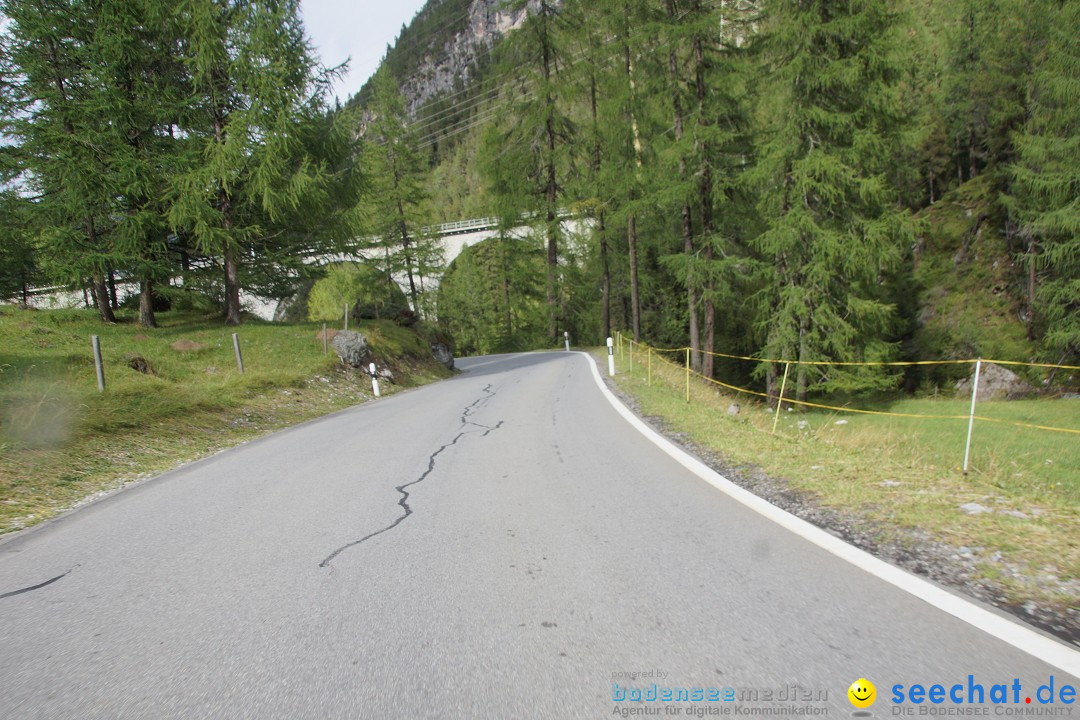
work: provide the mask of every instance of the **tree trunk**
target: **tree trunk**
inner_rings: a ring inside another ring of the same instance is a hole
[[[694,253],[693,230],[690,204],[684,200],[681,211],[682,221],[682,230],[686,260],[686,280],[691,370],[701,372],[700,332],[698,323],[696,293],[693,269]],[[669,52],[669,76],[671,80],[675,139],[678,144],[684,137],[683,112],[678,86],[678,60],[673,47]],[[679,179],[684,182],[686,178],[685,159],[679,158]],[[674,0],[666,0],[668,18],[674,20],[675,16]]]
[[[105,276],[102,272],[96,272],[93,274],[94,298],[102,321],[109,323],[115,323],[116,319],[110,304]]]
[[[549,10],[546,2],[541,2],[541,14],[544,19],[541,42],[542,47],[543,75],[545,86],[545,104],[546,114],[545,127],[547,154],[546,163],[546,183],[545,192],[547,235],[547,279],[546,288],[549,311],[549,338],[553,345],[558,344],[560,318],[557,270],[558,256],[557,201],[557,188],[555,165],[555,130],[553,122],[554,100],[550,92],[551,70],[551,49],[547,21]]]
[[[604,213],[600,212],[598,218],[598,229],[600,237],[600,253],[602,269],[602,320],[603,340],[611,335],[610,308],[611,282],[610,278],[608,252]]]
[[[504,308],[504,326],[505,334],[507,338],[511,337],[513,331],[512,324],[512,313],[510,301],[510,284],[507,246],[507,239],[504,231],[500,229],[499,236],[499,242],[501,258],[502,274],[502,288]]]
[[[686,275],[687,295],[687,303],[689,319],[689,333],[691,369],[697,372],[701,372],[701,348],[694,274],[692,268],[694,258],[693,237],[691,215],[691,210],[688,203],[684,203],[682,210],[682,222],[684,245],[684,252],[687,257],[687,271]]]
[[[150,328],[156,328],[157,326],[154,310],[154,293],[152,280],[148,278],[142,281],[140,285],[139,308],[139,322],[143,327]]]
[[[107,273],[109,294],[111,308],[115,311],[119,306],[116,289],[115,277],[115,273],[112,267],[110,266]]]
[[[805,402],[807,398],[808,388],[808,366],[804,364],[809,358],[810,351],[809,346],[810,314],[811,310],[800,320],[799,335],[799,352],[798,356],[800,363],[797,367],[797,386],[796,399],[801,402]]]
[[[225,291],[225,322],[229,325],[240,325],[242,320],[241,315],[239,272],[239,259],[235,248],[232,243],[227,243],[224,253]]]
[[[640,303],[638,269],[638,259],[636,221],[635,215],[631,213],[628,217],[628,241],[629,251],[631,295],[631,314],[633,335],[636,342],[641,342],[640,315]]]
[[[1035,298],[1036,288],[1035,251],[1035,240],[1032,236],[1029,240],[1027,249],[1028,261],[1028,307],[1027,336],[1028,340],[1035,340]]]
[[[626,72],[629,90],[628,114],[632,132],[635,166],[635,182],[640,184],[642,171],[642,147],[638,125],[634,110],[636,98],[636,89],[633,71],[633,59],[629,43],[629,39],[631,30],[629,26],[630,10],[629,3],[623,3],[628,24],[624,25],[624,42],[623,46]],[[631,212],[628,216],[628,230],[627,234],[629,250],[631,296],[631,307],[630,311],[634,341],[641,342],[640,319],[640,303],[638,279],[638,263],[636,221],[635,215]],[[633,202],[636,193],[636,184],[631,189],[629,201]]]
[[[776,363],[771,363],[767,366],[766,373],[766,386],[767,406],[775,409],[779,411],[778,401],[779,397],[779,375]]]
[[[699,148],[700,165],[699,170],[699,200],[702,218],[702,233],[704,240],[703,257],[706,269],[704,310],[704,325],[705,343],[702,361],[702,374],[711,379],[714,374],[714,357],[710,354],[715,351],[715,308],[712,296],[714,289],[711,270],[713,255],[713,236],[714,228],[711,171],[708,163],[709,157],[709,146],[702,141]],[[698,105],[699,126],[706,127],[708,122],[705,106],[706,93],[704,52],[701,38],[695,35],[692,42],[695,67],[695,82]],[[700,11],[700,2],[695,2],[694,9]]]
[[[102,321],[115,324],[116,319],[110,303],[105,277],[102,271],[95,270],[92,278],[95,291],[95,299]],[[98,238],[94,221],[92,217],[88,216],[84,220],[84,231],[89,241],[91,247],[98,247]]]

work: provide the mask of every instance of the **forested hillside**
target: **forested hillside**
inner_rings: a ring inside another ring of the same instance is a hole
[[[144,325],[162,303],[220,303],[229,322],[241,322],[239,290],[280,298],[321,269],[304,260],[331,252],[363,253],[382,276],[402,283],[416,312],[440,322],[466,353],[553,346],[566,330],[579,343],[598,343],[616,328],[659,345],[689,345],[695,370],[746,380],[775,393],[780,366],[775,362],[716,364],[706,350],[764,358],[835,362],[940,359],[994,355],[1059,363],[1080,360],[1080,7],[1060,0],[562,0],[431,0],[399,37],[373,81],[343,109],[326,104],[328,71],[314,63],[293,0],[269,7],[202,1],[169,8],[146,0],[55,5],[3,2],[4,192],[1,196],[0,293],[16,299],[35,287],[83,288],[110,322],[110,280],[136,286]],[[801,364],[795,392],[876,392],[946,383],[949,375],[836,365],[817,372]],[[444,268],[427,224],[484,215],[502,218],[501,231]]]
[[[555,343],[564,329],[588,342],[598,342],[616,326],[661,345],[691,345],[694,369],[714,371],[702,348],[763,357],[829,361],[949,359],[983,356],[1063,362],[1080,350],[1079,163],[1075,161],[1078,87],[1077,8],[1060,2],[894,0],[889,2],[568,2],[535,2],[524,26],[497,44],[477,91],[448,93],[440,111],[446,123],[416,120],[430,166],[427,217],[439,221],[490,213],[505,215],[508,230],[524,211],[538,219],[532,240],[495,239],[455,261],[444,280],[438,313],[471,351],[519,348],[522,335]],[[798,378],[798,392],[875,390],[947,381],[949,374],[833,370]],[[559,208],[591,220],[591,232],[575,238],[556,219]],[[775,364],[727,368],[773,386]],[[396,65],[403,77],[424,69],[418,68]]]

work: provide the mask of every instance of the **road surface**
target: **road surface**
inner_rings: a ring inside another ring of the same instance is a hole
[[[777,707],[774,718],[802,706],[813,716],[850,717],[847,687],[861,677],[877,683],[876,716],[889,716],[892,685],[977,682],[987,686],[1020,680],[1027,695],[1054,675],[1057,688],[1076,679],[827,553],[726,496],[690,473],[633,429],[601,395],[584,354],[547,352],[460,360],[462,375],[293,428],[172,472],[0,543],[0,718],[605,718],[633,709],[687,717],[725,709]],[[617,694],[656,687],[734,690],[743,701],[630,703]],[[814,700],[780,698],[794,683]]]

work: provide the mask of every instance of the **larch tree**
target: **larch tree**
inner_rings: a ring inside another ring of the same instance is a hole
[[[1029,326],[1041,328],[1045,347],[1064,358],[1080,356],[1080,42],[1075,29],[1080,26],[1080,5],[1054,0],[1039,0],[1030,10],[1044,19],[1045,47],[1030,79],[1028,119],[1016,137],[1017,157],[1009,172],[1013,181],[1013,195],[1008,207],[1028,240],[1022,261],[1026,264],[1031,321]]]
[[[760,199],[759,209],[768,226],[751,244],[771,265],[772,281],[760,298],[766,340],[763,351],[767,357],[803,361],[882,360],[890,356],[891,348],[882,339],[895,310],[880,298],[880,274],[899,260],[902,248],[911,242],[911,224],[887,178],[890,161],[899,145],[905,117],[896,99],[899,70],[894,59],[897,20],[891,5],[873,0],[772,0],[758,40],[764,44],[763,95],[758,112],[763,134],[755,176]],[[811,388],[863,388],[886,385],[890,379],[872,371],[815,373],[812,379],[808,365],[798,365],[797,398],[804,401]],[[769,393],[775,395],[776,367],[769,365]]]
[[[323,110],[328,74],[318,63],[302,28],[298,0],[250,3],[239,0],[183,0],[176,7],[184,41],[183,58],[192,91],[185,114],[185,156],[182,172],[173,180],[169,218],[172,229],[184,233],[199,252],[219,259],[223,270],[225,319],[228,324],[241,323],[242,268],[271,261],[274,241],[283,231],[278,222],[304,203],[309,194],[324,191],[328,167],[307,155],[305,127],[318,122]]]
[[[106,279],[118,256],[110,235],[113,223],[111,211],[113,196],[107,179],[108,122],[99,101],[99,80],[95,75],[95,34],[106,31],[97,24],[98,19],[86,3],[29,3],[6,0],[0,3],[0,13],[9,19],[5,34],[3,112],[7,137],[19,149],[20,172],[15,180],[33,203],[28,231],[33,237],[43,271],[56,280],[78,288],[89,278],[91,291],[103,322],[115,322]]]
[[[442,266],[441,252],[436,238],[426,235],[423,228],[425,193],[423,179],[426,168],[423,156],[418,148],[419,140],[406,114],[404,101],[388,68],[383,66],[373,78],[371,102],[368,109],[372,117],[364,131],[372,185],[372,229],[387,265],[386,272],[390,275],[400,275],[407,279],[410,302],[415,312],[423,314],[424,278],[437,274]]]

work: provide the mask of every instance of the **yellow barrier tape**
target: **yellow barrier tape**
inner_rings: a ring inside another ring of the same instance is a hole
[[[795,360],[781,360],[719,353],[702,350],[702,353],[718,357],[768,363],[789,363],[793,365],[824,365],[847,366],[906,366],[974,364],[976,360],[905,361],[885,362],[803,361]],[[982,362],[990,362],[986,360]]]
[[[701,353],[721,358],[770,363],[790,363],[794,365],[835,366],[896,366],[894,367],[975,364],[979,359],[934,360],[920,361],[886,361],[875,362],[865,361],[861,362],[853,361],[806,361],[775,359],[729,354],[700,350]],[[1004,365],[1072,370],[1080,370],[1080,366],[1018,361],[1008,361],[983,358],[981,362]],[[686,350],[686,346],[677,348],[651,348],[659,352],[682,352]],[[647,348],[652,346],[631,340],[629,342]]]
[[[792,404],[843,412],[872,415],[930,419],[963,420],[967,420],[969,415],[937,415],[906,413],[897,413],[885,411],[875,411],[827,405],[797,400],[785,396],[784,402]],[[742,392],[757,395],[761,397],[770,397],[766,394],[728,385],[706,377],[698,373],[692,372],[698,377],[709,382]]]
[[[976,420],[1025,428],[1074,434],[1080,435],[1080,430],[1040,425],[987,417],[977,415],[973,417]]]
[[[1035,363],[1016,361],[1004,361],[983,358],[982,363],[991,363],[1001,365],[1026,366],[1031,367],[1051,368],[1073,370],[1080,370],[1080,366],[1063,365],[1043,363]]]
[[[792,404],[820,409],[858,414],[893,417],[947,420],[968,420],[970,415],[938,415],[865,410],[847,407],[834,406],[787,398],[783,401]],[[975,420],[1024,428],[1080,435],[1080,429],[1061,428],[975,415]],[[692,370],[691,374],[708,382],[732,391],[770,399],[768,394],[732,385],[705,376]],[[1045,365],[1017,362],[1002,362],[990,360],[983,360],[1000,364],[1027,365],[1080,370],[1080,367],[1057,365]],[[658,354],[656,358],[681,371],[685,370],[684,366],[676,363]],[[667,349],[652,348],[646,344],[629,341],[646,349],[673,352],[687,348]],[[942,361],[942,363],[957,363],[969,361]],[[709,354],[725,357],[736,357],[713,353]],[[738,359],[761,360],[758,358],[740,358]],[[929,364],[927,363],[907,363],[911,364]]]

